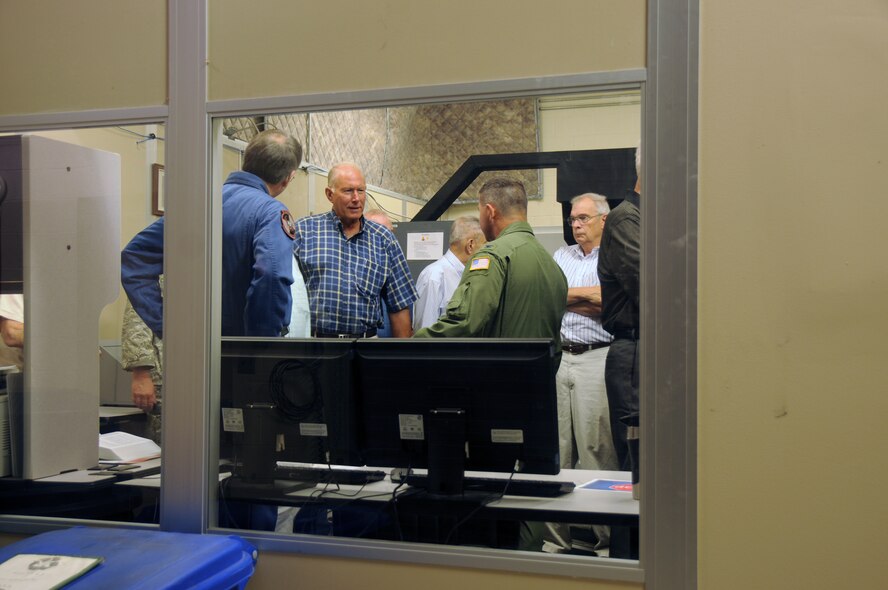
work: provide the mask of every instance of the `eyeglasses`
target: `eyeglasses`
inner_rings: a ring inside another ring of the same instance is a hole
[[[594,216],[583,215],[575,216],[570,216],[566,218],[567,225],[572,225],[578,221],[582,224],[586,224],[595,219],[602,216],[604,214],[598,214]]]

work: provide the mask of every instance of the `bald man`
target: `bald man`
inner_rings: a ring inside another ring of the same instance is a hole
[[[340,163],[331,168],[325,193],[332,206],[331,211],[297,220],[294,243],[294,252],[307,287],[311,313],[312,336],[322,338],[362,338],[375,337],[382,326],[382,301],[387,306],[393,337],[409,337],[412,333],[409,309],[417,297],[405,257],[393,233],[381,225],[365,219],[366,183],[359,167],[350,163]]]
[[[413,328],[417,330],[431,325],[442,315],[460,280],[467,262],[486,242],[478,217],[462,216],[453,221],[450,232],[449,248],[443,257],[428,266],[421,272],[417,281],[418,298],[414,307]]]

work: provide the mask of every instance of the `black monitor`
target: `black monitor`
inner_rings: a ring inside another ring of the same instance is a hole
[[[221,457],[233,460],[237,473],[249,481],[271,480],[276,461],[315,463],[360,464],[360,454],[355,440],[356,424],[352,373],[353,341],[347,340],[227,337],[222,339],[220,393],[223,417]]]
[[[556,353],[554,341],[545,339],[363,339],[355,342],[355,363],[362,456],[366,465],[408,468],[429,468],[429,490],[440,493],[460,493],[463,470],[557,474],[560,470],[557,410],[555,387]]]

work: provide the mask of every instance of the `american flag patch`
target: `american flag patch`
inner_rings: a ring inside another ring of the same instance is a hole
[[[479,270],[484,270],[489,269],[490,259],[486,257],[481,258],[473,259],[470,266],[470,271]]]

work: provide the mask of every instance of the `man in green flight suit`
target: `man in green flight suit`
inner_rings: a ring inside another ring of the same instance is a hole
[[[566,304],[568,285],[562,270],[535,237],[527,219],[527,198],[524,185],[520,182],[504,178],[495,178],[485,183],[479,193],[479,216],[481,228],[488,241],[468,262],[459,283],[442,316],[433,324],[416,332],[415,337],[550,338],[555,341],[560,360],[560,327]],[[521,522],[518,545],[521,550],[541,551],[546,527],[541,522]]]
[[[568,286],[563,272],[535,237],[527,219],[527,196],[522,182],[504,178],[496,178],[484,183],[479,194],[479,216],[482,229],[489,242],[468,261],[461,279],[441,318],[435,323],[417,332],[415,337],[553,338],[560,352],[560,324],[564,313]]]

